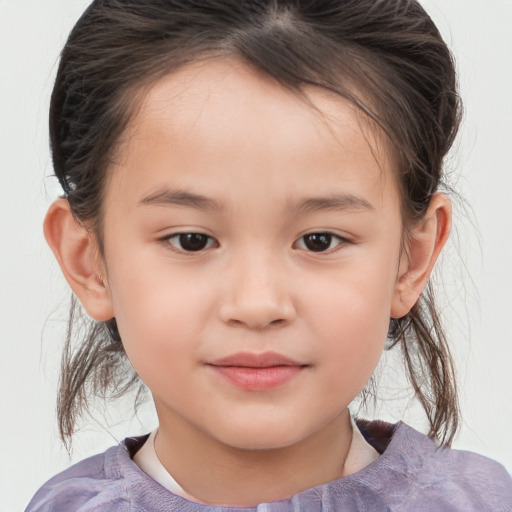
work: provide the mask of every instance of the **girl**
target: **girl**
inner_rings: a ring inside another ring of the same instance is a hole
[[[50,124],[54,166],[66,196],[52,204],[45,221],[45,235],[73,291],[94,322],[77,352],[65,350],[59,404],[59,423],[63,440],[70,439],[87,391],[120,393],[141,381],[151,390],[159,419],[158,431],[126,441],[61,473],[44,485],[29,504],[27,511],[302,510],[512,510],[512,482],[500,465],[477,455],[448,449],[459,419],[451,356],[434,305],[429,276],[450,231],[451,202],[440,192],[442,162],[457,133],[460,109],[452,57],[426,12],[413,0],[138,0],[98,0],[92,3],[75,27],[64,49],[52,98]],[[431,426],[427,437],[402,423],[394,425],[352,419],[348,407],[366,388],[386,343],[402,350],[410,381]]]

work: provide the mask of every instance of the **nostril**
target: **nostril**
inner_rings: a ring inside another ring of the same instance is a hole
[[[255,322],[245,321],[234,318],[229,320],[229,324],[234,327],[239,327],[244,326],[254,330],[262,330],[270,328],[277,328],[283,326],[287,323],[287,319],[276,319],[266,323],[262,322]]]
[[[271,300],[266,297],[254,297],[253,295],[249,296],[245,295],[232,297],[225,300],[219,309],[220,318],[222,322],[233,327],[244,327],[253,330],[275,329],[283,327],[293,321],[295,317],[295,309],[293,304],[288,298]]]

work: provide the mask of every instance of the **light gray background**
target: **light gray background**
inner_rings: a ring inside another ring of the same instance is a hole
[[[85,456],[101,451],[125,435],[146,432],[155,425],[151,407],[142,412],[140,419],[131,421],[129,400],[111,409],[108,432],[100,423],[91,423],[79,433],[71,462],[57,440],[54,400],[69,294],[53,258],[43,241],[41,225],[46,208],[59,192],[50,176],[52,172],[47,141],[47,109],[58,54],[67,34],[88,1],[84,0],[0,0],[0,386],[1,420],[0,511],[21,512],[36,489],[49,477]],[[464,421],[454,446],[490,455],[512,469],[512,411],[510,381],[512,354],[512,269],[512,174],[511,170],[512,122],[512,0],[430,0],[423,2],[456,54],[466,114],[461,135],[448,163],[459,190],[474,211],[458,208],[458,247],[450,247],[442,260],[444,297],[451,342],[457,359]],[[377,415],[396,420],[402,414],[418,428],[423,425],[415,407],[409,407],[408,397],[402,397],[378,407]],[[388,373],[385,384],[393,384],[393,373]]]

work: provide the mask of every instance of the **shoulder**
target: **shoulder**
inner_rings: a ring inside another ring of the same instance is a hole
[[[425,460],[422,471],[418,472],[417,482],[425,489],[433,488],[437,485],[444,490],[446,502],[457,503],[461,510],[477,510],[512,511],[512,479],[503,466],[491,459],[471,452],[446,448],[436,448]]]
[[[103,511],[113,511],[121,512],[130,510],[130,497],[124,476],[125,466],[132,463],[126,445],[126,440],[102,453],[86,459],[74,465],[52,478],[42,486],[32,499],[25,512],[67,512],[78,509],[82,512]]]
[[[394,496],[400,496],[413,510],[429,510],[429,504],[436,503],[436,510],[463,511],[476,511],[487,510],[512,512],[512,479],[500,464],[486,457],[474,453],[437,446],[432,440],[403,423],[398,423],[395,428],[388,446],[381,457],[389,469],[389,479],[383,478],[389,493]]]

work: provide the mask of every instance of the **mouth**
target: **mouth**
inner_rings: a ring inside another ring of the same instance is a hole
[[[309,366],[274,352],[269,352],[258,354],[244,352],[231,355],[227,357],[216,360],[207,364],[215,373],[237,387],[249,391],[269,391],[283,386],[293,380]]]

